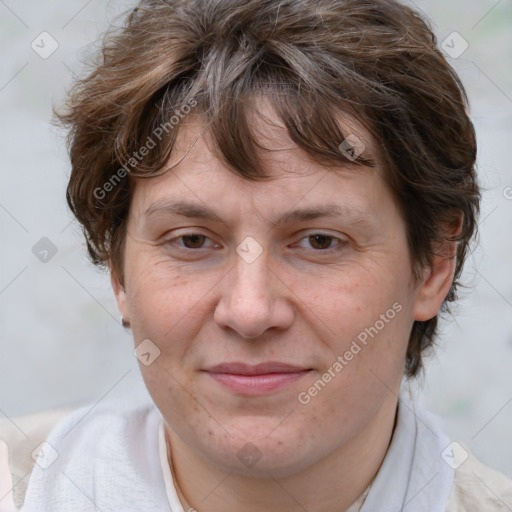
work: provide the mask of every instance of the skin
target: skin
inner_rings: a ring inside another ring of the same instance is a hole
[[[262,105],[252,121],[264,147],[260,155],[273,179],[265,182],[250,182],[232,173],[211,151],[207,132],[193,143],[204,128],[198,119],[180,129],[177,146],[168,164],[173,169],[161,176],[136,183],[128,220],[124,259],[124,284],[112,271],[112,284],[122,316],[130,322],[136,346],[148,338],[161,351],[158,359],[141,369],[148,390],[164,418],[171,468],[185,511],[192,507],[200,512],[262,511],[345,511],[372,481],[385,455],[392,435],[409,334],[414,321],[435,317],[453,279],[455,245],[448,243],[419,283],[413,281],[404,221],[382,176],[382,167],[359,169],[349,164],[331,170],[317,164],[293,143],[272,111]],[[203,369],[229,360],[253,364],[277,360],[310,369],[294,383],[271,393],[246,397],[222,386]],[[347,351],[358,334],[370,327],[397,302],[402,308],[306,405],[298,401],[298,394],[308,390]],[[185,201],[211,208],[221,220],[187,217],[161,209],[146,217],[145,212],[158,201]],[[282,215],[296,208],[319,208],[332,203],[348,210],[340,215],[275,224]],[[236,253],[236,248],[248,236],[256,240],[263,252],[250,264]],[[367,132],[347,117],[341,123],[360,138],[378,162],[378,149]],[[250,468],[236,455],[241,450],[256,452],[262,457]],[[198,234],[206,238],[178,238]],[[318,233],[331,238],[309,238]]]

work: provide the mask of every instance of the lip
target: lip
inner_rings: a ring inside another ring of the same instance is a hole
[[[310,368],[303,367],[280,362],[267,362],[254,365],[250,365],[239,362],[230,362],[213,366],[204,370],[207,374],[224,387],[238,394],[249,395],[261,395],[266,394],[280,390],[292,384],[310,372]]]

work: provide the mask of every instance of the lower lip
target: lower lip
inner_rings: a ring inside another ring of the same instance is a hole
[[[240,394],[253,395],[258,395],[265,394],[279,390],[292,384],[310,372],[306,369],[305,371],[285,373],[276,373],[257,375],[245,375],[217,373],[208,373],[212,378],[224,386]]]

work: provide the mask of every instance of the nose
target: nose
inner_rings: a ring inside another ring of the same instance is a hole
[[[254,261],[248,262],[237,254],[233,268],[219,285],[220,298],[214,313],[214,319],[220,327],[233,329],[241,336],[248,339],[257,338],[270,329],[275,328],[279,330],[287,329],[292,325],[294,317],[294,308],[290,299],[291,293],[289,289],[276,271],[270,268],[268,258],[263,254]]]

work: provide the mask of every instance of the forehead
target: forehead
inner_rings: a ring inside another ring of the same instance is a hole
[[[198,115],[189,115],[180,127],[172,153],[164,168],[168,171],[157,177],[137,181],[131,209],[140,215],[154,209],[156,203],[161,205],[169,200],[182,200],[184,195],[209,205],[219,204],[228,199],[235,204],[240,197],[267,208],[269,200],[273,208],[286,207],[299,202],[316,201],[317,206],[323,202],[332,202],[340,193],[344,203],[351,202],[354,211],[368,209],[365,204],[372,201],[376,207],[379,202],[375,200],[381,187],[385,186],[376,145],[370,134],[353,116],[347,115],[340,119],[340,125],[349,142],[340,151],[356,144],[356,150],[363,153],[364,158],[376,162],[372,168],[340,160],[340,166],[328,167],[317,162],[292,140],[286,128],[264,98],[254,102],[248,116],[252,132],[257,143],[256,150],[264,171],[269,176],[269,180],[251,181],[241,176],[224,161],[222,154],[215,145],[214,138],[204,118]]]

